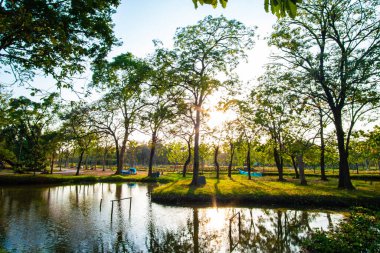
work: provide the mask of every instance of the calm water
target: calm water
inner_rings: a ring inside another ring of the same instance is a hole
[[[11,252],[231,252],[299,252],[299,239],[306,236],[308,232],[317,228],[328,230],[343,218],[343,214],[317,211],[252,208],[206,208],[168,207],[150,202],[149,194],[154,186],[145,184],[97,184],[87,185],[44,187],[27,186],[23,187],[0,187],[0,245]],[[111,217],[111,200],[123,198],[132,196],[131,209],[129,199],[114,203],[113,214]]]

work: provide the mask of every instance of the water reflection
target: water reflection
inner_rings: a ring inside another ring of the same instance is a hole
[[[300,239],[307,236],[307,232],[316,228],[331,229],[342,217],[340,213],[316,212],[300,210],[248,208],[205,208],[167,207],[150,202],[150,196],[153,186],[141,184],[97,184],[93,185],[83,185],[48,187],[8,187],[0,188],[0,245],[9,251],[24,252],[188,252],[298,252]],[[126,198],[132,196],[131,207],[129,200],[115,201],[111,217],[112,200]]]

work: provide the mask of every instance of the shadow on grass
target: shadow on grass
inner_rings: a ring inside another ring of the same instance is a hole
[[[168,183],[163,186],[160,187],[159,192],[162,192],[171,187],[178,182],[170,182],[172,183]]]
[[[218,178],[217,180],[214,184],[215,191],[216,195],[219,195],[220,197],[221,193],[220,190],[218,186],[218,185],[220,182],[220,181]]]

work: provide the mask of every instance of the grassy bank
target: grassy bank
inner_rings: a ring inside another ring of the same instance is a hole
[[[77,184],[86,183],[109,182],[153,182],[168,183],[177,179],[169,176],[157,178],[150,178],[145,175],[140,174],[123,176],[119,175],[103,176],[81,175],[77,176],[67,175],[52,175],[46,174],[42,175],[22,174],[4,174],[0,176],[0,185],[17,185],[40,184]]]
[[[197,188],[189,187],[191,180],[190,178],[174,181],[164,185],[155,188],[152,195],[152,199],[157,202],[171,204],[202,203],[206,205],[211,205],[216,202],[220,204],[278,205],[285,206],[302,206],[325,207],[347,207],[360,205],[365,206],[380,206],[380,183],[376,182],[369,182],[353,180],[356,190],[352,191],[342,190],[337,189],[337,179],[333,178],[326,182],[315,178],[309,178],[307,186],[301,186],[298,180],[287,178],[288,182],[278,182],[276,176],[269,176],[248,180],[246,176],[235,175],[230,179],[223,175],[221,179],[207,178],[207,185]]]

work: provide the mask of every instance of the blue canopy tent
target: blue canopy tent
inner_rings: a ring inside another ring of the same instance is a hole
[[[124,175],[128,175],[137,174],[137,172],[136,168],[130,168],[127,170],[122,170],[121,174],[122,173]]]
[[[251,172],[251,176],[260,177],[262,177],[262,173],[260,172]],[[249,175],[247,174],[249,173],[243,170],[239,169],[239,174],[245,175]]]

